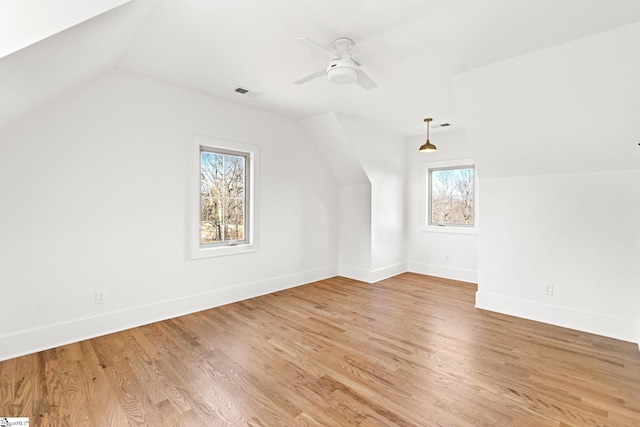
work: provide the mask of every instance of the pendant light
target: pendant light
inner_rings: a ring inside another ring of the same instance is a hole
[[[436,146],[430,143],[429,138],[430,123],[432,120],[432,118],[425,118],[424,120],[427,124],[427,139],[425,143],[419,148],[419,152],[433,152],[437,151],[437,150]]]

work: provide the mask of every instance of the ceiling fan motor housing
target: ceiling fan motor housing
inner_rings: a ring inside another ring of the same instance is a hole
[[[327,69],[328,80],[334,84],[343,85],[351,84],[357,81],[358,73],[358,66],[353,61],[349,60],[333,59]]]

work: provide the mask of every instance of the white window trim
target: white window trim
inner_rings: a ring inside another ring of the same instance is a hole
[[[192,135],[191,168],[189,211],[190,224],[189,229],[189,241],[190,255],[192,259],[197,259],[246,253],[256,252],[258,248],[257,243],[257,224],[258,202],[260,198],[259,180],[260,150],[258,146],[250,144],[199,135]],[[248,242],[230,246],[203,246],[200,242],[200,172],[201,162],[200,158],[201,146],[211,150],[221,149],[247,153],[249,157],[249,209],[247,213],[249,234],[246,238]]]
[[[419,216],[421,223],[421,232],[427,232],[462,234],[478,234],[480,221],[479,214],[480,199],[479,188],[479,181],[474,159],[468,158],[463,159],[433,162],[423,162],[420,164],[421,190],[421,211]],[[428,199],[429,173],[429,169],[462,167],[465,166],[474,166],[474,226],[436,225],[429,224],[428,210],[429,206]]]

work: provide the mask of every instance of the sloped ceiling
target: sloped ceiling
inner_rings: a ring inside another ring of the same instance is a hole
[[[640,38],[640,22],[620,28],[458,74],[453,78],[471,147],[481,176],[486,177],[629,169],[640,168],[640,58],[637,54]]]
[[[355,150],[351,143],[335,113],[327,113],[300,121],[303,127],[320,155],[328,166],[339,185],[368,184],[369,180],[364,170],[355,153]]]
[[[151,8],[155,1],[133,1],[69,28],[0,59],[0,128],[58,96],[83,84],[115,66]],[[21,41],[27,43],[27,37]]]
[[[0,2],[0,58],[8,55],[96,16],[132,0],[93,0],[89,2],[84,0],[22,0]]]
[[[539,113],[555,101],[524,93],[517,100],[499,92],[494,103],[491,94],[459,85],[455,95],[451,76],[607,31],[640,21],[640,1],[617,0],[614,5],[606,0],[453,0],[444,2],[432,0],[332,0],[320,1],[280,0],[265,1],[251,0],[218,1],[206,0],[134,0],[124,5],[1,59],[0,64],[0,127],[73,88],[114,67],[298,119],[304,119],[331,112],[347,114],[376,122],[380,127],[407,138],[425,134],[423,117],[434,117],[435,123],[452,122],[452,129],[466,129],[469,121],[475,152],[482,148],[488,160],[494,149],[485,136],[495,130],[474,114],[483,99],[497,113],[502,110],[519,116],[510,130],[519,134],[528,129],[531,110]],[[390,59],[362,67],[380,86],[368,93],[356,86],[333,86],[322,78],[297,87],[292,82],[327,65],[325,60],[293,40],[304,35],[329,48],[337,37],[351,37],[355,42],[354,52],[365,52],[401,42],[407,54],[399,60]],[[566,98],[565,109],[571,109],[574,102],[603,106],[596,97],[570,97],[559,84],[548,96]],[[604,87],[616,79],[616,63],[596,76]],[[552,126],[558,140],[571,139],[576,128]],[[263,94],[257,97],[242,96],[233,91],[238,84]],[[527,73],[513,78],[527,86]],[[551,126],[549,118],[544,116],[541,128]],[[590,64],[589,60],[575,63],[580,67]],[[485,82],[476,80],[475,85],[484,86]],[[557,77],[573,79],[571,74]],[[530,57],[541,62],[546,58]]]

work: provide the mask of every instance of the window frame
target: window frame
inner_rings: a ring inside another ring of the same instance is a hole
[[[421,211],[420,218],[422,226],[421,230],[427,232],[458,233],[461,234],[478,234],[479,230],[479,182],[476,168],[473,159],[468,158],[458,160],[431,162],[421,162]],[[432,209],[431,205],[432,189],[431,181],[432,177],[432,171],[458,169],[464,169],[467,168],[473,168],[474,189],[473,214],[474,221],[473,224],[444,224],[436,223],[431,221]]]
[[[199,135],[192,135],[192,178],[189,182],[191,196],[190,201],[190,255],[192,259],[196,259],[246,253],[257,251],[257,213],[258,209],[257,202],[259,198],[259,163],[260,151],[258,146],[240,142]],[[201,243],[200,229],[201,225],[201,153],[204,151],[223,154],[239,155],[246,157],[245,170],[245,207],[244,211],[245,239],[240,241],[212,243]]]

